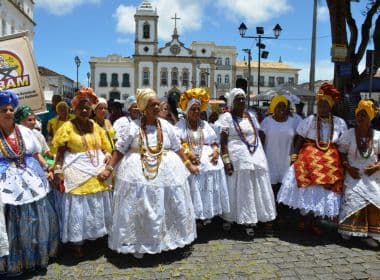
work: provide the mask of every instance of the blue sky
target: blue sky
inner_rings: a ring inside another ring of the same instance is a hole
[[[300,69],[300,82],[308,82],[310,55],[313,0],[158,0],[151,0],[153,7],[157,8],[159,16],[159,45],[162,46],[170,40],[174,25],[172,18],[176,12],[181,19],[177,22],[180,39],[188,48],[192,41],[212,41],[219,45],[231,45],[236,46],[239,60],[244,58],[243,48],[252,48],[253,60],[257,60],[257,53],[256,42],[252,39],[242,39],[237,29],[243,20],[248,27],[247,35],[255,35],[256,26],[264,26],[266,36],[273,36],[272,29],[278,22],[283,30],[278,40],[264,40],[269,56],[268,61],[277,61],[281,55],[282,61]],[[139,0],[36,0],[34,19],[36,23],[34,42],[34,50],[37,64],[48,68],[76,80],[76,67],[73,59],[77,54],[82,62],[79,69],[79,79],[81,83],[87,84],[86,73],[90,71],[88,61],[91,56],[105,56],[115,53],[124,56],[133,56],[134,30],[134,22],[133,15],[136,9],[143,1]],[[325,2],[319,0],[317,33],[316,79],[332,79],[333,71],[330,54],[331,42],[329,17]],[[363,3],[352,3],[352,9],[358,23],[362,23],[361,11],[366,1],[362,0]]]

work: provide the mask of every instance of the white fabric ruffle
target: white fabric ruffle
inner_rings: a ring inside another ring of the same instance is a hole
[[[109,247],[114,250],[120,253],[146,253],[153,254],[182,247],[192,242],[196,237],[196,229],[194,211],[190,195],[189,186],[186,180],[183,185],[152,186],[136,182],[132,183],[125,180],[120,176],[116,181],[114,195],[114,210],[112,228],[109,235]]]
[[[235,222],[239,224],[255,224],[258,222],[266,222],[274,220],[276,217],[276,209],[274,197],[270,181],[269,175],[267,170],[259,169],[254,170],[235,170],[232,176],[226,176],[229,193],[230,209],[231,211],[222,215],[224,219],[231,222]]]
[[[66,193],[58,193],[57,191],[55,196],[56,200],[58,213],[60,220],[61,240],[63,243],[72,242],[80,242],[84,240],[94,240],[103,236],[107,235],[111,226],[112,210],[112,191],[104,191],[93,194],[83,195],[73,195]]]
[[[323,217],[326,216],[330,218],[336,217],[338,215],[341,201],[341,194],[330,191],[318,185],[310,186],[302,188],[298,187],[295,176],[294,166],[292,165],[283,179],[282,184],[277,196],[277,201],[295,209],[300,209],[302,214],[305,214],[312,211],[314,215]]]

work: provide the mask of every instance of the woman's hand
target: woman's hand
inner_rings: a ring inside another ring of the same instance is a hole
[[[188,166],[188,169],[191,173],[195,175],[199,174],[199,167],[197,165],[191,164]]]
[[[188,155],[188,159],[190,160],[192,164],[196,165],[200,165],[200,160],[199,156],[195,154],[190,152]]]
[[[101,181],[107,180],[111,174],[112,172],[110,170],[106,169],[104,170],[98,174],[97,178]]]
[[[358,168],[348,165],[346,168],[346,170],[350,175],[353,179],[359,179],[361,178],[360,173]]]
[[[224,166],[226,175],[231,176],[233,174],[234,170],[232,163],[228,163],[226,164],[225,162]]]
[[[380,167],[380,166],[377,162],[376,164],[372,164],[368,166],[366,166],[368,167],[364,169],[364,173],[368,176],[370,176],[376,172],[379,171]]]
[[[214,149],[212,153],[209,155],[210,159],[210,161],[213,165],[217,165],[219,157],[219,153],[218,151]]]
[[[112,155],[108,153],[105,153],[104,163],[107,165],[108,165],[112,157]]]

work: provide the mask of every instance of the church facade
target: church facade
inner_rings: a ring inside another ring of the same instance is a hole
[[[187,89],[194,87],[208,87],[212,98],[219,98],[235,86],[236,79],[247,76],[247,63],[236,61],[237,51],[235,46],[220,46],[212,42],[194,41],[188,48],[180,41],[176,25],[177,15],[174,16],[175,23],[171,41],[160,47],[158,43],[158,14],[149,1],[145,0],[136,10],[135,19],[135,43],[133,56],[127,57],[116,54],[112,54],[105,57],[91,57],[89,62],[91,71],[91,84],[98,96],[113,100],[115,99],[124,100],[129,96],[134,94],[137,88],[149,87],[154,89],[160,97],[170,97],[178,100],[180,94]],[[298,84],[298,70],[280,62],[271,64],[267,69],[264,62],[261,67],[261,91],[264,91],[266,86],[277,86],[275,81]],[[251,85],[254,86],[255,67],[251,67]],[[277,75],[273,84],[265,84],[266,76],[268,81],[273,79],[273,75]]]

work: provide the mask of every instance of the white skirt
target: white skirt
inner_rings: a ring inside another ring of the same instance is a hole
[[[104,191],[93,194],[83,195],[72,195],[68,193],[62,193],[56,192],[55,195],[56,203],[59,203],[56,207],[60,220],[61,241],[64,243],[71,242],[80,242],[86,240],[93,240],[107,235],[111,226],[112,210],[112,191]]]
[[[224,213],[222,217],[229,222],[235,222],[239,224],[255,224],[258,222],[266,222],[274,220],[276,217],[276,206],[268,172],[263,169],[258,169],[254,170],[235,170],[231,176],[226,176],[229,194],[230,208],[230,213]]]
[[[294,166],[292,165],[288,170],[282,181],[282,185],[277,196],[277,201],[295,209],[300,209],[301,214],[305,215],[310,212],[317,216],[332,218],[338,216],[341,202],[341,194],[336,193],[328,190],[319,185],[310,186],[302,188],[298,187],[295,176]]]
[[[219,169],[221,170],[216,170],[203,172],[201,171],[199,175],[190,175],[189,180],[191,196],[194,207],[195,215],[196,219],[210,219],[217,215],[224,213],[230,212],[230,208],[226,178],[224,173],[224,169]]]
[[[196,229],[194,211],[192,203],[188,184],[186,179],[184,185],[160,187],[134,182],[128,182],[118,177],[115,183],[113,220],[108,243],[110,248],[120,253],[146,253],[153,254],[182,247],[192,242],[196,237]]]

